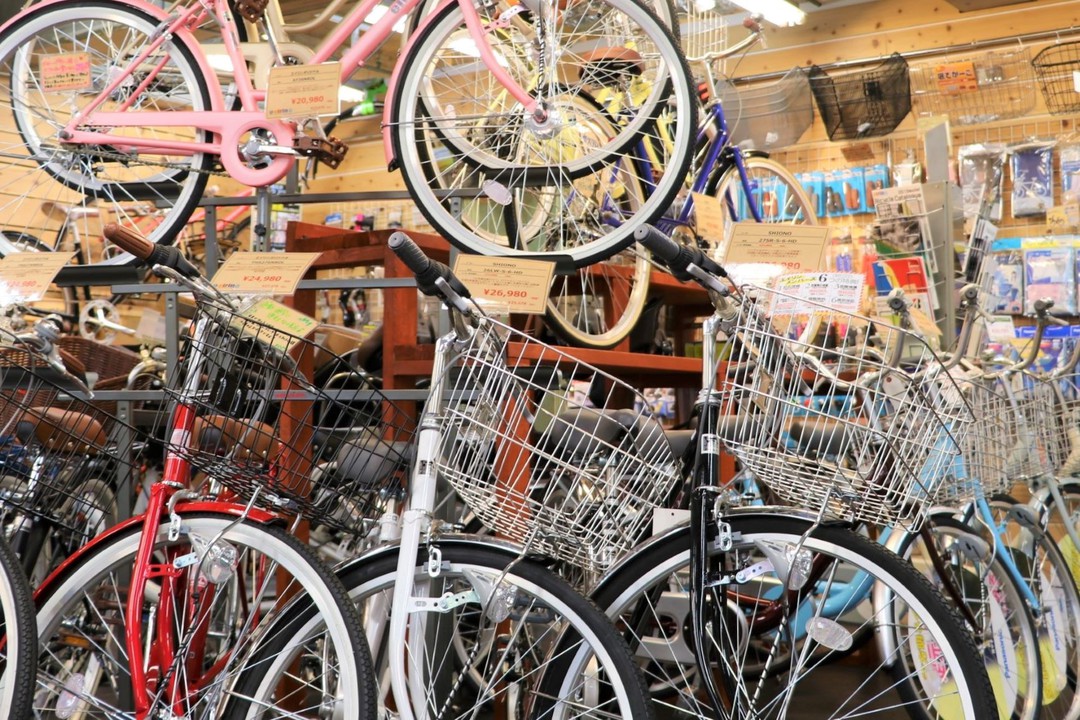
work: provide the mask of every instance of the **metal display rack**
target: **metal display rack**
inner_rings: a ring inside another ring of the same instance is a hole
[[[931,61],[923,61],[911,66],[911,93],[915,112],[920,115],[947,115],[951,122],[960,125],[983,123],[1020,117],[1031,111],[1035,104],[1035,77],[1029,50],[1025,48],[1007,48],[945,57]]]

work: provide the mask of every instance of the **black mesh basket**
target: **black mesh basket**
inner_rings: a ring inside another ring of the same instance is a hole
[[[895,53],[874,68],[828,75],[821,67],[812,66],[810,70],[810,84],[830,140],[846,140],[885,135],[893,131],[910,111],[911,105],[909,69],[905,58]]]
[[[1040,84],[1048,111],[1053,114],[1066,114],[1080,112],[1080,41],[1050,45],[1033,58],[1032,64]]]
[[[363,532],[369,522],[379,516],[387,499],[398,494],[405,484],[415,423],[409,415],[379,393],[350,362],[285,327],[272,325],[250,313],[200,301],[196,306],[195,329],[182,348],[178,369],[165,391],[196,416],[189,436],[159,429],[156,436],[173,438],[166,443],[171,454],[183,458],[199,473],[224,485],[244,502],[258,494],[259,502],[289,513],[300,513],[314,524],[351,532]],[[198,390],[193,393],[188,382],[194,372],[198,378]],[[313,366],[316,355],[330,360]]]

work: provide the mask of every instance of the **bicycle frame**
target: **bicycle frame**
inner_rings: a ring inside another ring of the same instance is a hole
[[[219,80],[189,28],[197,27],[212,14],[202,3],[192,3],[172,16],[142,0],[128,0],[129,4],[163,21],[155,38],[111,78],[109,84],[77,115],[72,118],[61,134],[68,142],[86,145],[106,145],[181,155],[212,154],[220,157],[227,172],[237,181],[250,186],[265,186],[282,179],[292,165],[294,154],[291,148],[296,131],[295,123],[267,119],[257,104],[266,99],[266,92],[255,88],[247,67],[227,0],[212,0],[213,19],[219,24],[224,47],[233,64],[233,76],[241,109],[234,111],[227,109]],[[101,112],[98,108],[164,45],[176,36],[190,47],[210,88],[211,107],[209,111],[168,111],[126,112],[137,97],[150,86],[165,64],[160,63],[139,79],[126,104],[121,102],[119,111]],[[541,113],[535,100],[497,61],[486,37],[478,11],[467,0],[444,0],[439,10],[457,1],[484,65],[528,113]],[[341,83],[347,80],[393,32],[393,25],[423,0],[399,0],[344,53],[341,60]],[[318,47],[306,64],[326,63],[336,50],[346,44],[380,0],[362,0]],[[171,140],[114,135],[111,128],[136,127],[192,127],[215,135],[210,142]],[[254,130],[269,130],[278,146],[264,169],[251,168],[238,151],[246,134]],[[401,63],[400,58],[389,83],[388,98],[393,94]],[[384,125],[384,140],[388,161],[392,159],[389,128]],[[384,113],[388,121],[391,103],[387,101]]]

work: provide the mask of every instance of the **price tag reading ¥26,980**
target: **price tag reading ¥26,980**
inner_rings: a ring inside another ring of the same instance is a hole
[[[223,292],[238,295],[291,295],[311,264],[319,257],[320,253],[291,253],[235,252],[226,261],[214,276],[214,285]]]
[[[328,115],[337,115],[340,111],[339,93],[340,81],[340,63],[323,63],[325,64],[281,66],[271,68],[269,74],[265,110],[266,118],[273,119],[313,117]]]
[[[0,305],[40,300],[44,295],[57,274],[73,257],[73,253],[55,252],[20,252],[10,254],[0,260]]]
[[[454,273],[470,291],[474,298],[486,300],[496,303],[510,312],[532,314],[541,314],[545,312],[554,271],[554,263],[516,258],[458,255],[454,265]]]

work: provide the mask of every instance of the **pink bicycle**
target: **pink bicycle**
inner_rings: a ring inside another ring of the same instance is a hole
[[[668,29],[639,0],[500,0],[490,3],[444,0],[407,40],[389,82],[382,124],[387,165],[399,169],[422,212],[436,229],[465,250],[493,254],[532,253],[570,255],[578,266],[606,257],[632,242],[633,229],[663,214],[680,189],[691,158],[697,110],[687,65]],[[163,9],[145,0],[48,0],[24,10],[0,29],[0,126],[6,178],[0,187],[0,215],[11,229],[42,237],[51,230],[40,210],[43,200],[78,206],[92,198],[122,225],[135,226],[124,210],[135,201],[152,202],[166,215],[149,239],[168,244],[188,219],[212,175],[223,174],[255,188],[279,181],[303,155],[337,166],[346,146],[326,135],[304,107],[329,91],[310,88],[293,97],[294,117],[266,117],[266,78],[249,73],[234,13],[259,24],[266,12],[267,0],[188,0]],[[271,23],[261,23],[280,64],[320,65],[337,59],[342,84],[393,34],[393,26],[422,0],[398,0],[365,32],[354,35],[378,4],[378,0],[361,0],[316,49],[289,44],[287,58],[275,43]],[[231,70],[214,70],[206,49],[212,41],[225,51]],[[632,188],[650,187],[646,197]]]

